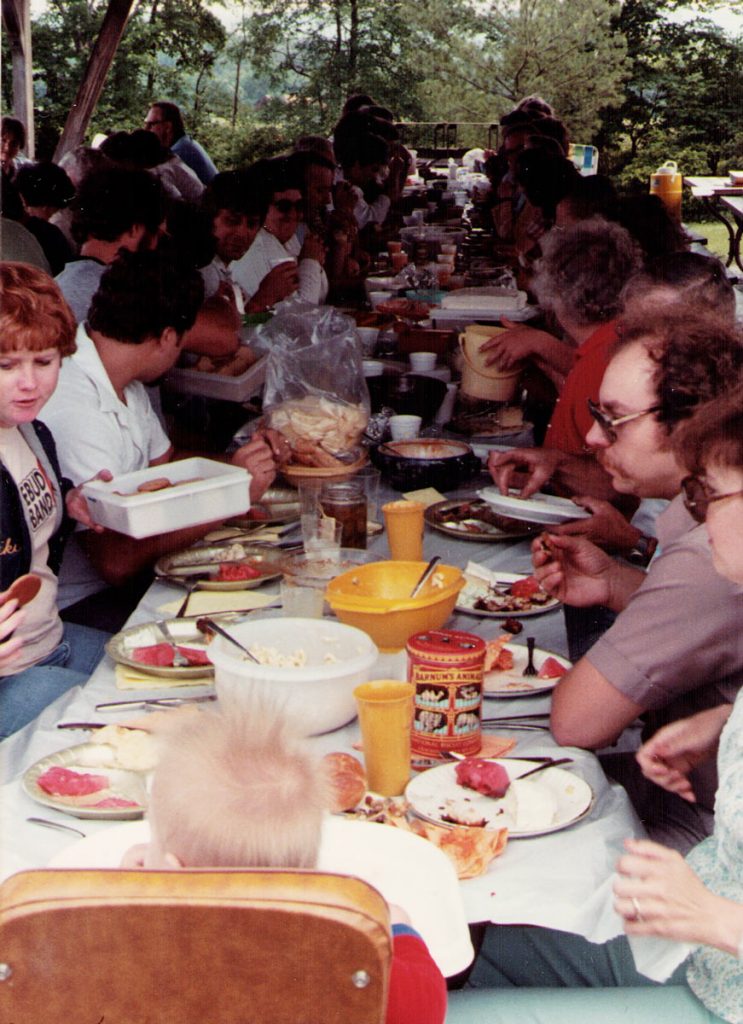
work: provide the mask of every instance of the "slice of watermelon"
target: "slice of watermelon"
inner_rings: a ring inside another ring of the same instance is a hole
[[[511,595],[515,597],[526,598],[531,597],[541,589],[539,583],[534,576],[529,576],[523,579],[515,581],[509,588]]]
[[[143,664],[158,667],[170,667],[173,663],[173,656],[174,650],[171,644],[163,642],[158,644],[134,648],[131,655],[132,659]]]
[[[547,657],[537,673],[538,678],[545,679],[557,678],[566,674],[569,670],[553,657]]]
[[[459,785],[472,789],[484,795],[502,798],[510,785],[510,781],[507,771],[499,764],[480,758],[471,757],[457,763],[455,769],[456,780]]]
[[[177,649],[180,653],[186,657],[191,665],[199,666],[203,665],[207,666],[212,664],[211,663],[205,650],[184,647],[179,645]]]
[[[37,778],[37,785],[48,794],[62,796],[85,796],[109,788],[109,779],[105,776],[76,772],[61,766],[53,766],[48,769]]]
[[[136,808],[140,806],[137,802],[123,798],[114,796],[110,796],[90,806],[101,809],[128,808]]]

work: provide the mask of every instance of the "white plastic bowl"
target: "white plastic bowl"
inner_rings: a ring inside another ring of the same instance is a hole
[[[302,649],[307,655],[304,667],[278,667],[255,663],[242,656],[237,648],[218,636],[209,644],[208,654],[215,667],[215,686],[218,698],[233,701],[256,694],[278,700],[304,727],[307,735],[315,735],[340,728],[357,716],[353,690],[358,684],[369,679],[369,674],[378,657],[378,649],[368,635],[359,629],[330,620],[291,618],[263,618],[228,626],[229,632],[249,649],[256,644],[288,655]]]

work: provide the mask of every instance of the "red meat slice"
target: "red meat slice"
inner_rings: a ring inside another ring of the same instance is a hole
[[[92,805],[93,807],[102,809],[113,808],[135,808],[140,806],[137,802],[114,796],[110,796]]]
[[[530,598],[540,590],[540,585],[534,576],[529,576],[521,580],[518,580],[511,585],[509,589],[512,596],[523,598]]]
[[[548,657],[544,662],[538,672],[538,678],[547,679],[562,677],[569,670],[553,657]]]
[[[456,765],[455,773],[457,782],[464,787],[472,789],[484,795],[498,798],[503,797],[510,785],[509,776],[505,769],[499,764],[479,758],[467,758]]]
[[[50,795],[68,796],[85,796],[99,791],[108,788],[110,782],[106,776],[76,772],[61,766],[53,766],[38,777],[37,783],[40,788]]]

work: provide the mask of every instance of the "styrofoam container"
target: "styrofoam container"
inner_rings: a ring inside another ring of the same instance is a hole
[[[267,357],[265,355],[239,376],[233,377],[216,373],[210,373],[187,368],[175,368],[166,375],[164,383],[169,390],[184,394],[190,394],[236,402],[244,402],[258,394],[265,383]]]
[[[139,539],[244,514],[250,507],[248,474],[243,468],[200,457],[196,457],[150,467],[116,477],[110,482],[95,480],[81,485],[94,522],[128,536]],[[194,481],[189,483],[152,492],[136,493],[140,484],[159,478],[166,478],[176,485],[180,481]]]
[[[215,686],[218,699],[226,704],[254,698],[276,700],[299,722],[306,735],[315,735],[337,729],[356,718],[356,706],[353,691],[358,684],[369,679],[369,674],[378,657],[378,649],[369,636],[361,630],[335,621],[297,618],[254,618],[243,623],[230,625],[228,632],[249,649],[255,650],[257,645],[265,651],[272,649],[285,657],[300,651],[306,656],[304,666],[283,667],[253,663],[236,648],[218,635],[208,646],[208,655],[215,667]]]

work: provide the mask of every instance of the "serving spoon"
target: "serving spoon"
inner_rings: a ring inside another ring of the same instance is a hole
[[[436,566],[440,560],[440,556],[436,555],[431,558],[431,559],[413,588],[410,595],[411,599],[416,597],[419,593],[432,574]]]
[[[205,635],[211,632],[216,633],[235,646],[240,649],[245,656],[256,664],[260,664],[260,662],[251,652],[251,651],[229,633],[221,626],[208,616],[203,616],[196,619],[196,628]]]

